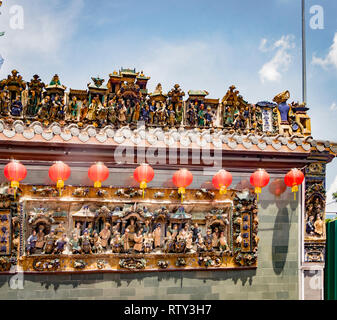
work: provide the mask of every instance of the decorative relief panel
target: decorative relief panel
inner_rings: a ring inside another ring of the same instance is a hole
[[[144,198],[138,189],[129,189],[78,187],[64,187],[61,198],[53,187],[45,186],[32,186],[22,185],[23,194],[20,198],[20,216],[22,223],[18,264],[26,272],[43,272],[50,271],[67,272],[103,270],[108,271],[188,270],[213,268],[217,269],[257,267],[258,223],[255,195],[247,191],[240,192],[230,189],[225,196],[206,190],[188,190],[182,204],[176,189],[147,189]]]

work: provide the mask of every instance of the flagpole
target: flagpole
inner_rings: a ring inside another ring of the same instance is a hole
[[[305,0],[302,0],[302,98],[303,102],[307,103],[307,95],[306,66],[306,31],[305,12]]]

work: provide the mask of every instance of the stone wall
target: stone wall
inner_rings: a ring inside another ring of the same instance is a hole
[[[10,289],[10,276],[0,275],[0,299],[147,299],[151,300],[160,299],[288,299],[299,299],[298,252],[299,239],[298,230],[298,209],[293,199],[293,195],[289,190],[275,201],[275,197],[267,192],[264,192],[259,203],[259,234],[260,240],[259,245],[258,266],[257,270],[225,271],[162,272],[124,274],[112,273],[91,274],[35,275],[24,275],[23,289]]]

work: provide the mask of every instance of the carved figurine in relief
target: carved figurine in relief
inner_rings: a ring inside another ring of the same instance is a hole
[[[155,248],[157,248],[161,246],[161,226],[162,225],[158,224],[153,233],[154,239],[154,244]]]
[[[218,247],[219,237],[219,232],[218,227],[215,227],[213,232],[212,235],[212,247],[214,248]]]
[[[164,252],[167,253],[174,252],[174,239],[173,241],[172,236],[170,232],[168,232],[166,238],[165,236],[165,241]]]
[[[9,93],[8,88],[6,85],[2,91],[1,90],[0,97],[0,113],[3,115],[8,115],[9,111],[10,101],[10,97]]]
[[[44,228],[46,228],[42,225],[40,225],[38,229],[37,235],[36,248],[37,250],[41,252],[44,246],[45,242],[45,237]]]
[[[200,252],[205,251],[206,249],[205,243],[201,233],[198,233],[197,240],[196,239],[197,251]]]
[[[137,253],[142,252],[143,248],[143,236],[141,231],[140,229],[134,237],[134,242],[135,242],[133,250],[134,249]]]
[[[157,109],[156,104],[154,100],[152,100],[152,101],[149,108],[149,124],[154,124],[155,121],[155,117]]]
[[[219,243],[219,248],[221,252],[225,252],[229,251],[229,247],[227,241],[227,240],[223,231],[220,232]]]
[[[82,123],[86,118],[87,114],[89,110],[89,106],[87,98],[86,100],[85,98],[82,102],[80,109],[80,115],[79,119]]]
[[[193,241],[194,243],[197,239],[198,235],[201,231],[198,225],[198,223],[195,223],[193,227],[192,226]]]
[[[101,238],[100,238],[98,233],[96,232],[98,231],[94,231],[93,233],[92,244],[92,251],[95,253],[101,253],[103,252],[103,248],[101,244]]]
[[[166,107],[164,103],[162,102],[161,102],[159,107],[157,111],[158,124],[162,126],[166,124]]]
[[[122,235],[121,239],[123,247],[123,251],[127,253],[130,249],[130,237],[129,230],[130,229],[126,228],[123,235]]]
[[[309,219],[306,224],[306,233],[309,235],[314,235],[315,230],[314,223],[314,216],[312,215],[308,217],[310,218]]]
[[[86,119],[90,121],[94,121],[96,118],[96,111],[98,107],[98,103],[97,103],[96,99],[93,99],[90,104],[88,108],[88,111],[86,115]]]
[[[187,121],[189,126],[195,126],[197,118],[197,112],[193,104],[191,103],[190,102],[187,112]]]
[[[124,100],[120,99],[118,104],[117,111],[117,118],[119,125],[124,125],[126,122],[126,116],[127,108],[125,107]]]
[[[317,214],[316,220],[314,224],[315,232],[316,236],[321,237],[323,236],[323,228],[324,224],[321,218],[321,215],[319,214]]]
[[[76,97],[74,96],[73,95],[72,100],[69,105],[68,113],[69,119],[73,121],[77,120],[78,111],[79,109],[79,105]]]
[[[110,243],[112,248],[112,252],[115,253],[119,253],[121,252],[123,247],[121,237],[119,232],[115,232],[115,233],[112,239],[111,238],[111,243]]]
[[[154,240],[151,232],[150,232],[144,235],[144,252],[147,253],[151,252],[153,249],[153,242]]]
[[[108,246],[108,242],[111,235],[110,226],[110,224],[109,223],[105,223],[105,225],[103,229],[101,231],[99,235],[101,239],[101,244],[104,250],[106,250]]]
[[[64,233],[61,238],[57,239],[55,245],[54,253],[57,254],[62,254],[64,252],[66,244],[68,243],[67,235]]]
[[[186,248],[187,252],[192,252],[193,250],[193,235],[192,230],[190,233],[189,231],[186,239]]]
[[[171,127],[174,127],[175,125],[176,119],[175,112],[173,108],[173,105],[172,104],[168,106],[167,115],[168,122]]]
[[[210,106],[208,106],[205,113],[204,118],[205,116],[205,126],[210,127],[214,126],[213,125],[213,119],[214,115]]]
[[[208,251],[212,251],[213,249],[213,242],[212,231],[211,229],[207,229],[205,237],[204,236],[206,250]]]
[[[81,248],[83,253],[88,254],[92,253],[91,247],[91,243],[89,234],[87,228],[85,231],[84,229],[83,236],[81,238]]]
[[[51,230],[49,234],[45,236],[45,243],[44,252],[45,254],[49,254],[53,253],[55,246],[56,238],[54,230]]]
[[[12,102],[11,109],[11,115],[16,117],[20,117],[22,113],[23,109],[23,105],[22,104],[19,96],[17,96],[15,100]]]
[[[75,229],[73,231],[73,235],[76,234],[78,238],[80,237],[82,233],[82,229],[81,222],[77,222],[76,225]]]
[[[35,252],[36,245],[37,239],[37,235],[36,230],[33,230],[31,235],[28,237],[27,242],[27,254],[34,254]]]
[[[76,234],[78,233],[74,233],[72,238],[69,243],[73,254],[80,254],[81,252],[80,239],[78,235]]]
[[[50,115],[50,113],[49,115],[51,105],[50,96],[46,96],[41,102],[41,106],[38,112],[38,117],[42,120],[44,120],[49,119]]]

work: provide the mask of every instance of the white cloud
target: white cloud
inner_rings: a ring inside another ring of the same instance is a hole
[[[330,105],[330,110],[334,111],[337,110],[337,106],[336,102],[333,102],[331,106]]]
[[[322,67],[326,69],[326,68],[330,66],[334,66],[337,70],[337,31],[334,36],[333,43],[330,48],[328,53],[325,58],[320,58],[313,55],[312,62],[312,64],[321,66]]]
[[[13,69],[27,69],[27,66],[31,64],[54,62],[56,61],[60,62],[62,58],[62,49],[65,44],[71,37],[76,29],[76,20],[84,3],[83,0],[72,0],[68,1],[66,6],[62,7],[62,2],[59,0],[52,0],[47,3],[43,1],[37,1],[29,3],[29,5],[23,5],[24,13],[24,27],[22,30],[18,29],[14,30],[10,28],[10,20],[12,17],[9,12],[12,4],[16,4],[10,2],[3,8],[2,13],[3,18],[0,24],[0,30],[6,30],[5,36],[1,38],[1,53],[4,59],[3,67],[1,71],[5,74],[10,72]]]
[[[267,48],[267,39],[262,39],[259,49],[264,52],[270,51],[275,53],[272,59],[263,65],[259,71],[259,74],[261,82],[264,83],[267,81],[273,82],[282,80],[282,72],[288,71],[288,68],[292,61],[292,56],[289,51],[295,47],[293,35],[285,35],[287,36],[282,36],[279,40],[275,41],[271,47]]]

